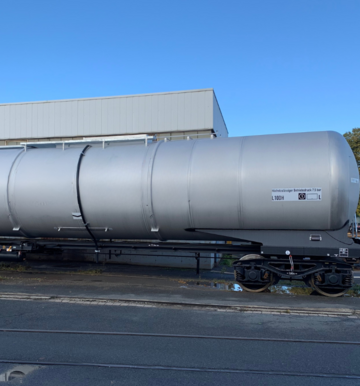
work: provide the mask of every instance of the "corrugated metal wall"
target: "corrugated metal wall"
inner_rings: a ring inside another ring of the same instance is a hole
[[[213,125],[215,134],[219,136],[225,136],[227,137],[229,135],[223,135],[223,133],[228,133],[226,125],[219,105],[216,97],[214,93],[213,104],[213,117],[214,121]]]
[[[0,105],[0,140],[48,138],[66,138],[88,136],[167,133],[210,130],[214,130],[218,136],[228,136],[227,130],[212,88],[189,91],[100,98],[56,101],[10,104]]]

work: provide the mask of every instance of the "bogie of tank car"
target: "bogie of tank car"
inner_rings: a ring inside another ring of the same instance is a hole
[[[288,259],[274,257],[268,259],[258,255],[246,255],[234,263],[234,273],[235,279],[240,285],[243,290],[250,292],[263,292],[271,286],[277,284],[280,280],[301,281],[313,289],[320,294],[331,297],[336,297],[344,295],[353,285],[353,277],[351,265],[343,261],[336,259],[319,259],[307,257],[300,259],[293,259],[291,254]]]

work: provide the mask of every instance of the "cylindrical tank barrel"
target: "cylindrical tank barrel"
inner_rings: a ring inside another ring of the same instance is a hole
[[[43,148],[1,148],[0,156],[0,236],[89,238],[82,220],[82,215],[91,231],[98,239],[155,239],[166,240],[205,239],[205,235],[189,230],[204,229],[332,230],[341,228],[355,213],[359,195],[359,176],[356,161],[345,139],[336,132],[313,132],[305,133],[176,141],[158,141],[147,145],[118,143],[103,147],[90,146],[82,156],[85,145]]]

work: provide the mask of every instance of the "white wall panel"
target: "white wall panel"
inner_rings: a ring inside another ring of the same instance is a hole
[[[83,134],[85,133],[84,126],[84,104],[82,101],[78,101],[77,106],[77,131],[79,136],[85,135]]]
[[[28,104],[24,106],[25,108],[26,121],[25,125],[26,129],[25,129],[28,134],[29,132],[31,137],[32,136],[33,130],[33,118],[32,120],[33,112],[33,106],[30,104]]]
[[[17,118],[16,120],[17,114],[16,116],[17,110],[16,112],[17,106],[12,106],[12,107],[10,110],[10,134],[12,138],[17,138],[17,132],[16,134],[17,128],[16,130],[17,124]]]
[[[44,117],[45,104],[42,104],[38,106],[38,136],[40,137],[44,137],[44,135],[46,136],[45,132]],[[17,134],[19,134],[18,139],[19,137],[20,139],[22,130]]]
[[[185,112],[184,117],[185,115],[184,123],[188,130],[194,130],[194,126],[192,124],[192,100],[191,96],[185,95],[184,98],[184,110]]]
[[[205,127],[205,108],[206,96],[205,92],[200,92],[198,93],[197,104],[197,114],[195,114],[196,120],[196,124],[197,128]]]
[[[0,105],[0,140],[7,139],[55,138],[89,136],[114,135],[145,133],[149,134],[156,133],[182,132],[215,129],[223,136],[227,136],[226,126],[212,89],[188,91],[112,97],[72,100],[53,101]]]
[[[128,133],[127,128],[127,98],[119,98],[120,106],[120,122],[119,133],[123,133],[126,134]],[[110,127],[107,133],[108,134],[110,134],[111,129]]]
[[[97,117],[97,100],[89,100],[89,108],[88,112],[89,118],[88,125],[86,128],[86,132],[90,134],[88,135],[95,135],[98,133],[96,129]]]
[[[164,110],[165,112],[164,103],[164,96],[162,95],[157,95],[159,96],[154,96],[154,99],[157,100],[157,127],[159,132],[161,132],[168,131],[165,124],[164,123]]]
[[[68,130],[69,120],[67,108],[67,102],[61,102],[60,105],[60,131],[59,135],[62,136],[67,136],[68,134]]]
[[[61,103],[55,103],[54,106],[55,110],[54,111],[54,129],[55,137],[60,137],[61,135]],[[34,111],[33,112],[34,114]]]
[[[103,135],[103,129],[104,131],[106,127],[110,126],[109,123],[109,115],[111,108],[112,103],[109,101],[113,101],[110,99],[105,102],[104,98],[100,100],[101,106],[101,121],[100,134]]]
[[[115,131],[116,132],[120,132],[120,126],[121,122],[120,117],[120,98],[114,98],[112,99],[113,103],[113,125],[111,126]],[[108,129],[110,128],[104,128],[103,131],[103,133],[105,133],[110,130]]]
[[[44,105],[44,135],[47,136],[53,136],[54,134],[54,119],[53,121],[54,115],[54,104],[52,103],[47,103],[45,104]]]
[[[152,98],[151,96],[147,96],[143,98],[145,101],[145,120],[144,133],[152,132]]]
[[[172,110],[172,106],[176,105],[177,101],[176,96],[175,98],[173,94],[168,94],[164,95],[164,107],[165,111],[164,118],[164,125],[167,129],[167,131],[175,131],[178,129],[177,128],[174,121],[173,123],[172,115],[173,117]]]
[[[204,97],[205,101],[204,122],[204,127],[207,128],[214,128],[213,109],[214,99],[216,98],[214,93],[205,93]]]
[[[140,131],[139,124],[139,98],[134,98],[131,98],[132,102],[132,131],[134,132],[138,132]]]
[[[219,106],[216,98],[214,94],[213,107],[214,110],[213,113],[214,119],[213,117],[214,130],[217,135],[223,137],[227,137],[228,133],[227,128],[225,123]]]
[[[0,106],[0,127],[4,128],[3,129],[3,132],[4,138],[10,138],[10,106],[8,105],[2,105],[4,106]]]
[[[5,106],[5,120],[4,122],[5,126],[5,130],[6,138],[11,138],[10,125],[11,119],[10,106]]]
[[[171,118],[170,116],[171,122],[171,130],[174,131],[178,131],[178,113],[179,105],[178,100],[179,94],[172,94],[172,102],[170,106],[171,114]]]
[[[8,106],[3,106],[5,105],[1,106],[0,107],[0,127],[3,127],[4,129],[4,133],[6,129],[5,126],[5,117],[6,107]]]
[[[4,131],[4,135],[5,134],[7,129],[6,128],[6,123],[4,122],[6,122],[5,118],[6,110],[7,106],[0,106],[0,127],[2,127]]]
[[[101,123],[102,121],[102,108],[101,110],[102,104],[102,100],[100,99],[96,99],[98,100],[95,100],[96,118],[95,122],[94,131],[91,133],[94,135],[98,135],[102,133]]]
[[[44,103],[42,106],[42,119],[41,136],[43,137],[47,137],[49,134],[49,128],[48,124],[49,118],[49,103]]]
[[[144,98],[136,98],[138,102],[138,110],[136,115],[137,117],[137,132],[140,133],[146,133],[146,97],[142,97]]]
[[[24,110],[22,105],[17,105],[15,109],[15,129],[15,133],[14,131],[15,138],[19,138],[19,137],[21,134],[21,120],[22,110]]]
[[[31,117],[29,117],[29,119],[31,122],[31,131],[30,135],[32,138],[36,138],[38,137],[38,133],[37,114],[37,104],[35,104],[31,106]],[[57,106],[56,104],[55,107]],[[11,133],[9,134],[11,135]],[[11,138],[13,137],[9,137]]]
[[[152,97],[151,95],[151,106],[152,110],[151,119],[151,127],[150,125],[151,132],[154,132],[154,128],[160,129],[158,122],[159,108],[159,98],[158,98],[153,95]]]
[[[185,94],[183,93],[179,93],[177,96],[177,109],[178,113],[177,120],[177,131],[181,131],[182,128],[185,127],[186,123],[185,104]]]
[[[125,132],[128,134],[132,134],[133,132],[133,98],[126,98],[126,109],[125,113],[126,117],[126,123]]]
[[[76,136],[80,135],[77,133],[79,132],[78,127],[78,103],[76,100],[76,103],[69,103],[69,104],[71,111],[71,134],[72,136]]]

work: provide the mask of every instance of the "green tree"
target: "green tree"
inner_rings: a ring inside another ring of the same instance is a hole
[[[347,132],[343,135],[349,144],[353,152],[355,157],[358,164],[359,166],[360,160],[360,128],[354,128],[351,132]],[[356,212],[357,216],[360,217],[360,203],[359,201],[358,206]],[[360,173],[360,168],[359,171]]]

